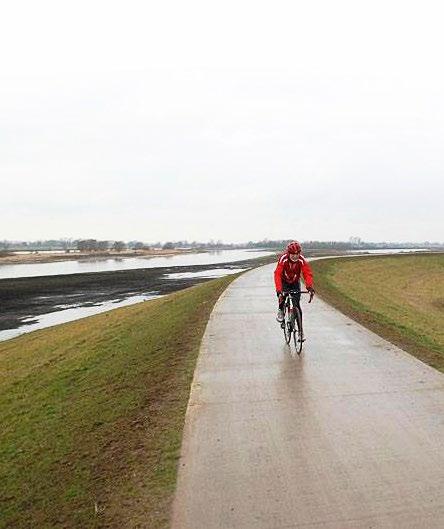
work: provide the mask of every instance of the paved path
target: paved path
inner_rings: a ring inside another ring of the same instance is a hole
[[[420,529],[444,529],[444,376],[355,323],[317,299],[311,305],[303,304],[307,339],[301,358],[289,352],[275,318],[276,303],[272,280],[273,265],[251,271],[234,282],[217,303],[207,328],[193,384],[187,415],[172,529],[290,529],[294,528],[359,529],[367,528]]]

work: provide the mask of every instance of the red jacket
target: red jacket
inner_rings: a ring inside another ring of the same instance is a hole
[[[277,292],[282,292],[282,283],[283,281],[290,284],[296,284],[300,280],[301,272],[303,277],[306,287],[313,287],[313,280],[312,271],[308,263],[304,257],[301,254],[296,262],[292,262],[286,253],[280,257],[274,273],[274,279]]]

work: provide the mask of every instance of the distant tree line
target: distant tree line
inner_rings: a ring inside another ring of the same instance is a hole
[[[418,248],[423,247],[442,248],[444,244],[436,242],[424,242],[420,243],[408,242],[401,242],[397,243],[389,242],[381,242],[375,243],[362,241],[359,237],[353,237],[348,241],[332,241],[304,240],[300,241],[304,249],[316,249],[347,250],[365,249],[404,248]],[[285,248],[292,239],[286,239],[274,240],[265,239],[258,241],[249,241],[245,243],[225,243],[221,241],[198,242],[178,241],[168,242],[161,246],[165,249],[177,248],[184,249],[260,249],[280,250]],[[157,243],[154,247],[159,247],[161,243]]]
[[[4,240],[0,241],[0,251],[66,251],[66,252],[78,250],[84,252],[98,252],[111,250],[120,251],[127,249],[141,250],[142,249],[149,249],[150,245],[140,241],[134,241],[126,242],[118,240],[74,239],[58,239],[56,240],[22,241],[12,241]]]
[[[134,240],[127,242],[115,240],[77,239],[62,238],[53,240],[25,241],[18,241],[0,240],[0,251],[4,252],[11,251],[37,251],[54,250],[92,252],[99,252],[111,250],[119,252],[128,249],[132,250],[153,249],[202,249],[207,250],[230,249],[239,249],[243,248],[252,249],[266,249],[279,250],[284,248],[291,239],[283,239],[275,240],[265,239],[257,241],[250,241],[243,243],[225,243],[221,240],[211,240],[206,242],[182,240],[150,243]],[[343,250],[397,248],[443,248],[443,243],[425,241],[420,243],[410,242],[366,242],[357,237],[350,237],[349,241],[335,241],[301,240],[304,249],[326,249]]]
[[[149,246],[142,242],[138,241],[133,241],[126,243],[123,241],[112,241],[104,240],[86,239],[76,241],[76,246],[79,251],[84,252],[99,252],[103,251],[112,250],[119,252],[129,249],[134,250],[149,249]]]
[[[110,248],[110,241],[104,241],[93,239],[85,239],[77,241],[76,247],[79,251],[84,252],[92,252],[105,251]]]

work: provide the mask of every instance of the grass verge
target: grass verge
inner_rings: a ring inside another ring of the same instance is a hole
[[[316,290],[326,301],[357,321],[440,371],[444,371],[444,254],[417,254],[413,255],[372,256],[318,260],[311,263],[315,276]]]
[[[170,506],[174,491],[184,418],[191,381],[203,333],[214,303],[237,274],[187,289],[160,299],[131,306],[26,335],[0,344],[0,527],[25,529],[96,528],[163,528],[168,526]]]

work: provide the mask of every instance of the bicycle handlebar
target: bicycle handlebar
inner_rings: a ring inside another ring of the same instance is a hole
[[[309,302],[310,304],[314,296],[314,292],[312,292],[305,290],[293,290],[289,291],[283,292],[283,295],[302,294],[310,294],[310,297]]]

